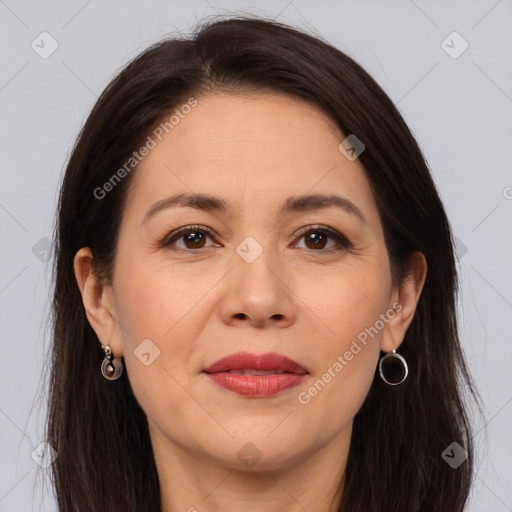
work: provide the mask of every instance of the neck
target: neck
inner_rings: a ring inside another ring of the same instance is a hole
[[[345,480],[345,471],[351,433],[351,425],[323,446],[311,448],[312,453],[291,455],[286,461],[274,461],[256,464],[252,469],[240,470],[238,458],[230,464],[228,459],[220,461],[204,455],[195,455],[172,444],[160,433],[150,427],[155,459],[160,481],[162,512],[231,512],[243,510],[249,512],[338,512]]]

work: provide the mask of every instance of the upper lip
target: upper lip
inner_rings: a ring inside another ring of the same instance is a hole
[[[268,371],[273,370],[297,374],[307,374],[308,370],[295,361],[281,354],[273,353],[256,354],[245,352],[239,352],[227,356],[217,361],[203,370],[205,373],[216,373],[225,372],[231,370],[242,370],[246,369]]]

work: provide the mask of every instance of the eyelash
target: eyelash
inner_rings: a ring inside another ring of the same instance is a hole
[[[311,233],[323,233],[338,241],[341,248],[319,249],[320,250],[310,249],[305,249],[312,252],[329,253],[336,251],[350,249],[353,245],[342,235],[335,230],[326,226],[314,225],[304,227],[297,233],[297,237],[302,238]],[[191,225],[179,229],[171,233],[164,238],[160,245],[163,249],[169,247],[174,241],[178,240],[187,234],[200,232],[209,235],[213,240],[214,236],[211,230],[203,226]],[[206,248],[192,249],[187,249],[179,248],[180,251],[187,253],[195,253]]]

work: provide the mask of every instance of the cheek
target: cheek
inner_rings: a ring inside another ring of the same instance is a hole
[[[341,350],[367,328],[373,326],[378,319],[380,314],[384,313],[388,306],[390,287],[390,276],[386,268],[377,264],[362,264],[356,261],[354,263],[325,274],[320,277],[316,275],[313,279],[305,281],[297,281],[295,286],[299,288],[298,295],[308,298],[304,301],[323,323],[323,330],[329,339],[328,345],[333,349]]]
[[[317,347],[315,372],[308,384],[298,391],[298,400],[310,414],[314,412],[328,428],[334,431],[352,420],[364,401],[374,377],[380,351],[380,341],[385,323],[381,315],[390,320],[392,316],[387,317],[390,279],[385,267],[376,265],[366,267],[364,271],[355,267],[331,274],[329,278],[317,281],[315,291],[310,297],[309,303],[325,325],[327,334],[315,342]]]
[[[200,302],[214,282],[211,277],[204,275],[197,279],[188,271],[182,268],[167,268],[142,261],[134,261],[123,274],[123,281],[118,286],[117,293],[121,298],[116,308],[120,316],[127,326],[130,333],[128,337],[131,345],[139,343],[145,338],[153,339],[157,344],[177,337],[172,334],[184,328],[185,323],[189,329],[194,330],[193,321],[199,319],[197,315],[191,314],[196,304]]]
[[[197,373],[197,342],[207,320],[211,315],[205,309],[205,295],[218,279],[214,276],[204,276],[200,279],[194,277],[180,269],[173,270],[157,268],[143,262],[133,262],[130,266],[124,265],[122,275],[124,279],[118,283],[116,293],[117,297],[116,306],[119,322],[122,326],[122,342],[126,369],[135,395],[148,416],[155,417],[168,414],[169,409],[173,409],[173,414],[179,414],[181,407],[190,403],[190,398],[183,389],[188,388],[190,375]],[[167,411],[163,414],[162,405]]]

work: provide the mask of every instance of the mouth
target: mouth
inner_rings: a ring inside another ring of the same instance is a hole
[[[281,354],[269,353],[258,355],[247,353],[237,353],[226,357],[207,367],[203,371],[215,384],[229,391],[248,398],[260,398],[273,396],[285,390],[294,388],[302,383],[309,373],[307,369],[295,361]]]
[[[286,373],[298,375],[303,375],[309,373],[306,368],[297,362],[290,358],[281,354],[274,353],[256,354],[245,352],[238,352],[225,357],[217,361],[204,369],[203,372],[208,374],[219,373],[230,373],[238,375],[254,376],[275,375]]]
[[[303,374],[307,372],[301,373],[289,372],[282,370],[268,370],[266,371],[262,370],[246,369],[240,370],[227,370],[223,372],[215,372],[218,373],[228,373],[237,375],[252,376],[280,375],[283,374]],[[205,373],[210,373],[209,371]]]

